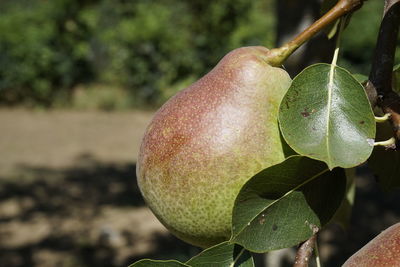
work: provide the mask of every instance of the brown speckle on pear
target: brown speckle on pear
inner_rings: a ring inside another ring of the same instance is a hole
[[[170,99],[156,114],[149,126],[143,139],[137,165],[138,184],[146,202],[160,221],[174,234],[185,241],[198,246],[207,247],[229,239],[231,232],[232,209],[239,190],[253,175],[265,168],[285,160],[277,120],[279,104],[291,83],[290,77],[283,69],[270,66],[266,61],[269,50],[263,47],[245,47],[234,50],[225,56],[214,69],[199,80]]]

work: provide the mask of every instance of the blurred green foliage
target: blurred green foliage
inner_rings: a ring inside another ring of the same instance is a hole
[[[342,55],[338,63],[353,73],[361,73],[368,76],[371,62],[373,57],[375,45],[377,40],[380,24],[382,18],[384,1],[378,0],[369,0],[364,3],[361,9],[354,13],[349,24],[344,33],[341,46],[342,48]],[[400,63],[400,49],[397,49],[395,60],[395,62]],[[400,38],[397,43],[397,47],[400,48]]]
[[[89,105],[104,101],[104,85],[124,90],[111,90],[108,95],[112,99],[129,98],[128,105],[158,105],[177,91],[189,84],[206,72],[225,54],[231,49],[245,45],[260,45],[272,46],[274,42],[274,9],[271,1],[223,0],[218,1],[144,0],[127,1],[99,0],[13,0],[3,0],[0,4],[1,14],[0,21],[0,101],[4,104],[27,104],[45,106],[67,106],[75,99],[80,99],[78,106],[82,106],[82,95],[87,95]],[[80,85],[87,84],[102,84],[102,86],[89,86],[88,92],[83,94]],[[100,96],[95,95],[98,90]]]
[[[0,22],[0,101],[11,104],[25,102],[49,106],[57,95],[70,88],[77,83],[90,80],[93,76],[90,66],[88,40],[88,27],[80,20],[80,6],[79,1],[56,0],[58,1],[6,1],[0,5],[2,12]]]
[[[211,69],[222,56],[232,49],[246,45],[263,45],[273,48],[275,41],[275,13],[273,0],[221,0],[215,1],[195,0],[189,1],[171,0],[0,0],[0,104],[7,105],[20,104],[49,107],[56,106],[99,107],[105,109],[110,109],[140,106],[159,105],[176,92],[186,86]],[[355,14],[345,34],[342,64],[355,72],[367,73],[372,55],[380,20],[382,5],[381,0],[369,0],[360,11]]]

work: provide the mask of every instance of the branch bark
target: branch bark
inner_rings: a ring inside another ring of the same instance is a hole
[[[288,40],[292,40],[296,35],[321,17],[321,0],[304,0],[300,1],[286,0],[275,0],[277,20],[277,26],[276,47],[279,47],[285,44]],[[328,39],[327,35],[320,32],[307,42],[284,62],[285,70],[289,73],[291,77],[295,77],[298,73],[308,66],[318,62],[330,63],[331,61],[335,46],[335,43],[333,39]]]
[[[400,96],[392,90],[392,73],[396,48],[396,44],[400,23],[400,0],[385,0],[384,14],[380,28],[371,70],[369,77],[369,80],[366,85],[366,90],[372,105],[374,106],[378,105],[382,109],[384,113],[389,113],[391,116],[391,122],[393,127],[394,135],[397,141],[397,149],[400,149]]]

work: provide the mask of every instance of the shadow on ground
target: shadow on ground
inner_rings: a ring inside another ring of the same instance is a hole
[[[177,258],[183,260],[197,253],[197,249],[183,243],[166,232],[146,208],[136,183],[135,164],[121,164],[100,162],[89,155],[81,155],[72,168],[56,169],[23,165],[19,166],[16,174],[11,177],[0,177],[0,266],[8,267],[27,266],[124,266],[144,257],[159,258]]]
[[[120,164],[110,163],[106,164],[97,161],[88,155],[83,155],[76,161],[80,164],[74,168],[58,169],[54,169],[43,167],[34,167],[26,165],[21,165],[18,167],[19,177],[12,179],[1,178],[0,197],[1,201],[17,197],[28,198],[35,204],[29,209],[24,211],[19,219],[29,219],[32,213],[39,212],[65,214],[74,209],[76,204],[83,204],[92,206],[94,212],[103,205],[110,204],[118,206],[143,206],[144,203],[136,183],[135,170],[135,164]],[[1,221],[6,220],[3,217]]]
[[[169,234],[158,222],[145,206],[136,183],[135,164],[128,163],[122,164],[102,162],[88,155],[81,155],[72,167],[60,169],[21,165],[12,176],[0,178],[0,266],[14,267],[25,266],[41,267],[54,266],[101,266],[127,266],[137,260],[144,258],[185,260],[198,253],[199,249],[187,245]],[[344,260],[386,227],[400,221],[400,192],[385,194],[378,189],[374,177],[362,168],[357,181],[357,192],[354,211],[348,233],[335,226],[328,227],[321,236],[320,244],[322,250],[328,251],[324,266],[340,266]],[[270,259],[263,257],[258,257],[259,266],[267,265]],[[284,259],[277,266],[290,266],[290,262]]]

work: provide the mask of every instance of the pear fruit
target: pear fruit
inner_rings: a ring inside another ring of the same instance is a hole
[[[284,148],[280,138],[277,120],[279,105],[291,82],[289,75],[282,69],[268,64],[269,50],[264,47],[242,47],[230,52],[205,76],[167,101],[155,115],[147,129],[142,142],[137,164],[137,173],[138,185],[145,200],[158,219],[177,237],[196,246],[207,247],[231,238],[232,209],[235,199],[241,188],[250,178],[263,169],[278,163],[284,160]]]
[[[385,267],[383,266],[391,267],[400,266],[400,222],[390,227],[385,230],[373,239],[353,255],[344,263],[342,267]]]

